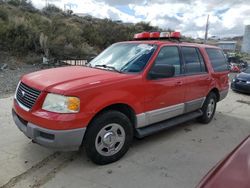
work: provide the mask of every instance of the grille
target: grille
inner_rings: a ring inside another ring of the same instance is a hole
[[[32,88],[21,82],[20,83],[16,93],[16,99],[20,104],[29,109],[31,109],[35,103],[37,99],[41,92],[33,88]]]

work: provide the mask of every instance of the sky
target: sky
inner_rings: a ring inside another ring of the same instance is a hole
[[[207,17],[209,14],[209,36],[216,36],[220,38],[227,37],[240,36],[244,34],[244,25],[250,25],[250,0],[48,0],[50,3],[64,9],[65,4],[67,8],[71,7],[74,13],[88,14],[98,18],[108,18],[114,20],[120,20],[127,23],[136,23],[141,21],[148,22],[152,25],[165,29],[170,28],[174,30],[179,31],[184,35],[196,38],[203,38],[204,36]],[[43,8],[46,4],[46,0],[37,0],[32,0],[33,5],[38,8]]]

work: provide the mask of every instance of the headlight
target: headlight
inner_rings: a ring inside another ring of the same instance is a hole
[[[79,112],[80,108],[80,102],[79,98],[75,97],[64,96],[62,95],[54,94],[48,93],[50,94],[47,94],[46,98],[43,104],[42,109],[45,110],[53,112],[62,113],[75,113]]]
[[[234,78],[233,77],[232,82],[235,82],[237,80]]]
[[[250,81],[246,81],[246,84],[250,84]]]

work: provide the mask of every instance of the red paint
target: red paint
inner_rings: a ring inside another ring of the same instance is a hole
[[[154,44],[158,45],[158,49],[142,72],[138,74],[123,74],[110,71],[91,68],[74,66],[70,67],[59,68],[40,71],[29,74],[22,77],[21,81],[29,86],[42,91],[42,93],[31,111],[27,112],[22,109],[14,102],[14,108],[17,113],[26,120],[42,127],[49,129],[60,130],[73,129],[87,126],[94,116],[103,109],[111,105],[121,103],[130,106],[137,115],[147,111],[161,108],[206,96],[211,90],[215,88],[219,90],[228,89],[228,84],[227,71],[220,73],[214,73],[204,48],[208,46],[188,43],[176,43],[168,41],[149,41],[131,41],[126,43],[141,43]],[[155,60],[161,47],[168,45],[181,46],[193,46],[199,48],[204,58],[208,70],[207,74],[188,76],[183,75],[179,77],[156,80],[148,80],[147,75]],[[76,114],[59,114],[42,110],[42,104],[48,92],[71,96],[75,96],[80,98],[81,103],[80,108],[80,112]]]
[[[150,38],[150,33],[148,32],[141,32],[143,33],[139,33],[134,35],[134,39],[146,39]]]
[[[171,38],[180,39],[181,37],[181,33],[179,32],[141,32],[143,33],[138,33],[134,35],[134,39],[151,39],[166,38]]]
[[[160,32],[151,32],[150,34],[150,38],[156,38],[156,39],[160,37]]]
[[[250,137],[248,137],[238,146],[226,157],[213,168],[202,180],[197,187],[198,188],[249,188],[250,186]]]
[[[231,65],[230,71],[233,72],[235,72],[238,73],[242,71],[240,69],[239,66],[235,65]]]

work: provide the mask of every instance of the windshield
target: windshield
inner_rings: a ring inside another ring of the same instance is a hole
[[[142,71],[147,63],[154,52],[156,48],[156,45],[149,44],[127,43],[119,43],[111,46],[104,51],[98,56],[89,63],[89,66],[93,67],[122,72],[127,72],[136,73]]]
[[[250,67],[249,67],[243,72],[246,73],[250,74]]]

